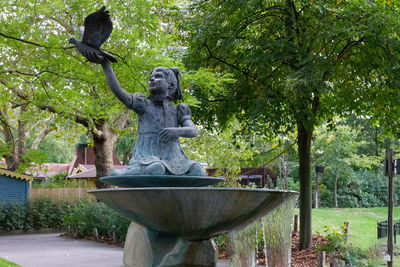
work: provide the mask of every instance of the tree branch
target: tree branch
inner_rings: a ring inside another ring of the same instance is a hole
[[[74,48],[73,46],[67,47],[53,47],[47,46],[34,42],[30,41],[15,37],[11,36],[5,34],[0,32],[0,36],[4,37],[5,38],[14,40],[25,43],[39,47],[47,49],[69,49]]]
[[[30,149],[37,150],[39,145],[43,142],[44,139],[53,129],[48,126],[46,126],[41,130],[36,138],[33,143]]]
[[[220,58],[215,56],[211,51],[207,44],[205,43],[201,46],[204,46],[207,50],[211,58],[213,58],[218,61],[238,71],[247,77],[250,77],[254,79],[255,81],[258,80],[258,77],[252,74],[248,71],[245,71],[240,68],[239,67],[232,64]]]

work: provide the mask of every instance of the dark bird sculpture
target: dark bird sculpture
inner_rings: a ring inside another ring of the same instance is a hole
[[[87,16],[84,21],[84,28],[82,36],[82,41],[80,42],[74,37],[69,38],[69,43],[74,45],[81,54],[90,61],[96,63],[100,63],[105,59],[113,63],[118,62],[116,58],[100,49],[101,45],[108,39],[112,31],[113,27],[109,12],[105,10],[105,5],[97,11]]]

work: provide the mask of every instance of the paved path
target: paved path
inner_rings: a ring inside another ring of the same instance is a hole
[[[0,257],[25,267],[118,267],[122,266],[123,249],[92,241],[82,240],[77,240],[61,237],[59,232],[50,234],[37,234],[15,235],[0,235]],[[216,267],[226,267],[228,266],[226,261],[219,261]]]
[[[38,234],[20,235],[0,236],[0,257],[16,263],[24,267],[113,267],[122,266],[123,249],[104,244],[97,242],[82,240],[77,240],[60,237],[60,233],[55,233],[51,234]]]

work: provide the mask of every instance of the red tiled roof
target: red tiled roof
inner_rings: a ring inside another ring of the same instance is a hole
[[[54,176],[54,175],[68,170],[70,166],[70,164],[50,163],[45,163],[40,166],[38,165],[34,167],[30,170],[26,171],[26,175],[27,174],[37,177],[42,178]]]
[[[78,167],[79,164],[92,165],[94,164],[95,160],[95,156],[93,147],[88,146],[82,148],[77,145],[75,149],[75,156],[71,164],[71,168],[67,171],[70,175],[74,169],[74,168]],[[113,164],[114,166],[121,165],[121,163],[118,158],[115,151],[113,150],[112,154],[113,160]]]
[[[75,179],[78,178],[96,178],[96,174],[97,174],[95,167],[95,165],[81,165],[79,166],[83,166],[88,170],[66,177],[69,178]],[[126,169],[129,167],[126,165],[116,165],[112,168],[117,169]]]

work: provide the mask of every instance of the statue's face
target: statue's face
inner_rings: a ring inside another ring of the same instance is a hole
[[[167,91],[168,85],[163,72],[154,70],[156,71],[154,71],[152,72],[150,77],[148,87],[151,94],[158,94],[156,95],[163,94],[167,94]]]

